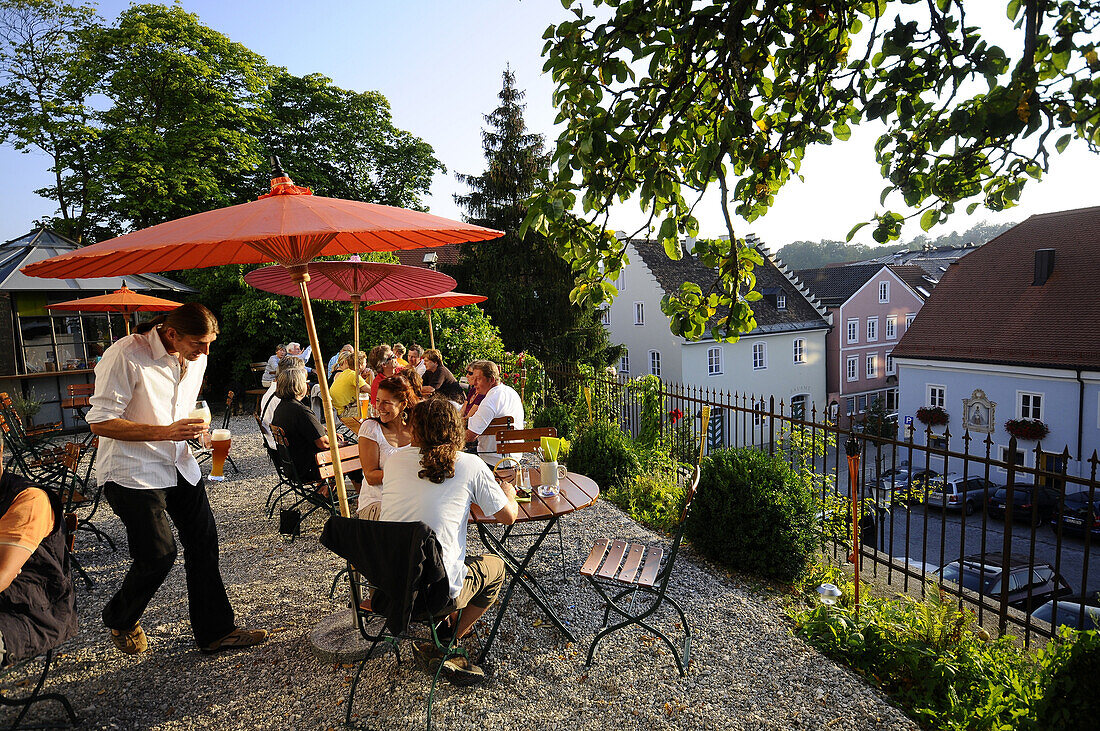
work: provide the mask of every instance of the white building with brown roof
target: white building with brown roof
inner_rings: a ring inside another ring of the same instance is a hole
[[[824,313],[765,251],[763,265],[756,267],[757,289],[764,295],[764,299],[751,303],[758,326],[735,343],[718,343],[708,337],[692,342],[671,333],[669,319],[661,310],[662,296],[678,291],[682,282],[696,282],[706,293],[717,279],[717,273],[689,255],[676,262],[668,258],[659,242],[632,239],[626,248],[629,261],[617,284],[620,293],[603,317],[611,342],[626,346],[618,371],[632,377],[653,374],[665,381],[720,391],[776,398],[776,409],[781,400],[787,408],[804,409],[808,417],[811,404],[822,410],[825,406],[825,335],[829,327]]]
[[[1100,298],[1096,294],[1100,267],[1100,206],[1033,216],[951,265],[893,352],[901,383],[899,411],[902,421],[923,406],[940,406],[948,411],[951,450],[961,452],[963,431],[971,432],[970,453],[984,454],[987,434],[992,442],[992,458],[1004,461],[1012,459],[1034,468],[1037,448],[1041,468],[1081,475],[1089,469],[1085,461],[1100,449]],[[1006,420],[1040,420],[1050,432],[1041,442],[1021,438],[1017,455],[1008,454]],[[917,421],[915,441],[923,442],[922,425]],[[1070,454],[1071,465],[1063,465],[1062,452]]]

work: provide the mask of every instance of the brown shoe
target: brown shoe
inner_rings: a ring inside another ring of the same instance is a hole
[[[148,640],[139,622],[128,630],[121,631],[112,629],[109,633],[112,643],[116,649],[126,654],[135,655],[146,651],[148,647]]]
[[[247,648],[264,642],[269,633],[263,629],[237,628],[222,638],[200,649],[205,653],[212,653],[224,650]]]

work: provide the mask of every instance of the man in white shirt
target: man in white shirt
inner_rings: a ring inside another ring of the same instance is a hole
[[[107,602],[102,615],[115,648],[130,655],[147,650],[147,639],[138,620],[174,564],[177,549],[171,530],[174,523],[184,549],[191,625],[196,642],[204,652],[254,645],[266,639],[267,631],[237,628],[219,569],[217,529],[199,467],[186,442],[206,433],[208,425],[201,419],[188,416],[196,405],[206,367],[210,344],[217,338],[218,324],[212,312],[199,303],[188,303],[154,320],[158,324],[146,333],[127,336],[108,348],[96,369],[96,383],[87,418],[92,432],[100,437],[96,471],[108,502],[125,525],[132,563],[118,592]]]
[[[484,397],[474,415],[469,419],[466,436],[467,443],[477,438],[478,444],[478,453],[487,461],[496,461],[496,439],[494,435],[484,435],[483,433],[493,419],[505,416],[512,416],[512,429],[524,429],[524,410],[521,398],[514,389],[500,381],[499,368],[495,362],[483,360],[479,360],[471,363],[467,371],[470,386]]]
[[[311,355],[311,346],[307,346],[303,352],[300,343],[296,342],[291,342],[287,344],[287,354],[302,359],[306,366],[307,373],[312,372],[312,368],[309,364]]]
[[[414,343],[409,349],[407,354],[409,367],[414,368],[421,377],[425,376],[426,368],[426,364],[423,358],[424,350],[420,345]]]

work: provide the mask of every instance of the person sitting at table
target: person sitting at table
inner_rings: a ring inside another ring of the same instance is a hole
[[[289,342],[287,345],[287,354],[301,359],[305,365],[307,373],[312,373],[312,369],[309,365],[309,360],[311,353],[311,346],[307,346],[303,352],[300,343],[296,342]]]
[[[370,394],[371,403],[375,402],[378,385],[382,379],[392,376],[399,370],[394,354],[388,345],[383,344],[371,349],[369,360],[371,367],[375,372],[375,377],[371,383]]]
[[[398,376],[382,379],[379,385],[375,407],[378,416],[364,420],[359,431],[359,450],[365,485],[360,492],[358,510],[361,514],[370,503],[382,499],[381,488],[386,461],[395,450],[410,445],[409,413],[419,399],[405,378]]]
[[[406,368],[410,365],[405,358],[406,352],[406,348],[401,342],[393,344],[392,349],[394,353],[398,367],[402,369]]]
[[[267,391],[260,397],[258,414],[260,419],[261,434],[268,453],[272,461],[277,464],[279,459],[276,444],[270,430],[274,413],[281,401],[276,393],[279,374],[291,368],[305,369],[303,361],[299,358],[292,356],[287,356],[282,359],[276,371],[276,380],[272,382]]]
[[[359,414],[358,393],[369,393],[369,383],[363,379],[361,375],[355,372],[355,352],[341,351],[337,363],[337,374],[330,387],[330,396],[333,407],[339,417],[352,416],[358,418]],[[366,358],[366,354],[360,351],[358,355],[361,363]]]
[[[423,397],[423,382],[422,377],[411,368],[406,368],[396,372],[396,376],[403,379],[408,383],[414,394],[418,394],[418,397]]]
[[[354,348],[352,344],[345,344],[339,351],[330,358],[326,365],[326,370],[329,378],[335,377],[338,360],[341,353],[345,352],[352,353],[354,352]]]
[[[452,403],[461,416],[463,410],[465,405],[466,395],[459,383],[455,381],[456,382],[444,384],[435,394],[440,397],[444,397]]]
[[[397,448],[387,459],[383,480],[381,520],[402,522],[423,521],[434,531],[442,550],[445,569],[450,583],[450,603],[445,612],[462,611],[453,635],[462,639],[497,598],[505,578],[505,564],[493,554],[466,556],[467,523],[472,503],[476,503],[485,515],[492,515],[500,524],[511,525],[516,521],[519,511],[514,488],[507,482],[498,485],[489,467],[475,456],[463,453],[464,430],[457,412],[447,400],[436,397],[417,403],[411,410],[411,446]],[[473,681],[484,677],[484,672],[465,657],[448,660],[446,668]],[[439,657],[433,643],[414,643],[414,651],[429,668]]]
[[[445,383],[457,380],[449,369],[444,365],[440,351],[436,349],[430,349],[424,353],[425,371],[423,375],[424,388],[422,392],[426,395],[431,395]]]
[[[280,400],[274,411],[271,424],[280,427],[285,433],[289,455],[299,479],[305,483],[321,480],[315,457],[318,451],[329,448],[329,441],[325,428],[312,410],[301,401],[308,391],[306,373],[304,368],[287,368],[277,376],[275,394]]]
[[[480,393],[474,386],[475,376],[472,367],[473,361],[465,368],[465,376],[468,384],[465,395],[465,402],[461,411],[461,415],[466,422],[475,414],[480,404],[484,398],[484,394]]]
[[[287,347],[284,343],[276,346],[275,354],[271,356],[268,360],[261,378],[261,384],[264,388],[268,388],[273,384],[277,374],[277,369],[280,362],[287,354]]]
[[[423,359],[424,349],[419,345],[415,343],[410,346],[407,354],[408,358],[409,367],[415,370],[422,378],[426,371],[426,365]]]
[[[477,451],[486,459],[496,460],[496,436],[483,434],[492,420],[499,417],[512,416],[512,429],[520,430],[524,428],[524,408],[519,394],[510,386],[500,381],[497,363],[485,360],[478,360],[473,362],[467,370],[467,376],[470,381],[471,389],[482,395],[482,400],[475,413],[468,418],[466,437],[467,442],[477,439]]]

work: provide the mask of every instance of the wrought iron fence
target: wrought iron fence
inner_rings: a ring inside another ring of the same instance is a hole
[[[747,446],[781,455],[812,482],[819,501],[822,549],[838,562],[851,558],[850,476],[843,444],[853,438],[860,454],[855,484],[861,515],[860,555],[865,574],[922,597],[931,589],[944,592],[975,612],[979,623],[1002,635],[1012,626],[1022,631],[1025,644],[1035,635],[1051,637],[1058,627],[1031,614],[1049,598],[1055,603],[1043,616],[1059,617],[1059,600],[1083,628],[1091,627],[1084,605],[1100,591],[1100,566],[1092,566],[1094,536],[1100,537],[1100,497],[1097,492],[1098,455],[1075,460],[1067,448],[1051,453],[1039,442],[1024,450],[1013,435],[1001,460],[994,453],[1000,447],[990,434],[954,436],[949,429],[922,428],[924,443],[915,442],[912,429],[902,438],[839,427],[812,403],[787,404],[774,398],[661,382],[659,429],[673,449],[679,439],[698,445],[702,406],[712,407],[705,450]],[[581,400],[594,414],[614,419],[624,431],[637,438],[643,422],[644,395],[627,377],[601,373],[593,375],[548,366],[543,389],[552,389],[562,401]]]

